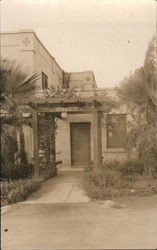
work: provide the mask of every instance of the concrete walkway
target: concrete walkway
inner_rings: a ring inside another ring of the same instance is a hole
[[[33,194],[24,202],[13,204],[9,210],[1,216],[1,245],[3,250],[20,250],[71,249],[157,249],[157,196],[137,198],[137,197],[123,199],[118,202],[127,205],[121,209],[117,209],[116,207],[106,208],[105,203],[100,201],[88,203],[89,199],[84,192],[81,186],[81,176],[85,173],[79,170],[67,171],[61,170],[56,177],[46,181],[38,191]]]
[[[81,181],[83,173],[83,170],[79,169],[60,169],[62,170],[58,170],[58,173],[56,177],[52,178],[44,183],[43,184],[41,188],[36,192],[30,195],[28,199],[24,202],[22,203],[41,204],[64,203],[76,203],[89,202],[90,200],[83,189]]]
[[[114,208],[106,209],[102,202],[101,204],[91,202],[87,203],[55,204],[26,204],[16,203],[6,214],[2,215],[1,224],[1,245],[3,250],[30,250],[83,249],[157,249],[157,195],[151,196],[153,197],[134,198],[134,200],[124,200],[126,207],[122,209],[118,209]]]

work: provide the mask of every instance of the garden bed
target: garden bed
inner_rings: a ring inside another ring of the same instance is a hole
[[[149,196],[157,193],[157,179],[145,175],[143,167],[141,163],[136,161],[129,162],[127,161],[122,163],[115,161],[113,162],[105,162],[101,168],[97,170],[90,168],[86,170],[83,179],[83,185],[85,190],[89,197],[93,200],[97,200],[113,199],[122,197],[133,196]]]
[[[40,187],[42,183],[42,179],[40,178],[36,179],[32,178],[28,178],[26,179],[12,180],[8,181],[6,180],[1,182],[1,205],[3,206],[8,204],[13,203],[19,202],[25,200],[29,194],[35,191]]]
[[[3,206],[9,204],[18,202],[23,201],[33,192],[40,188],[42,183],[43,182],[52,177],[56,175],[56,168],[43,172],[41,177],[37,178],[29,178],[14,180],[2,180],[1,183],[1,206]]]

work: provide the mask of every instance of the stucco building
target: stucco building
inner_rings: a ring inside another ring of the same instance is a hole
[[[30,73],[39,73],[40,77],[36,83],[38,87],[35,95],[40,98],[40,94],[44,89],[51,88],[51,86],[58,86],[63,87],[64,77],[68,78],[68,87],[74,90],[77,96],[83,98],[89,97],[94,98],[95,95],[100,95],[105,92],[112,96],[116,95],[114,89],[99,89],[97,86],[94,75],[92,71],[69,73],[65,73],[44,46],[32,30],[24,30],[17,32],[9,32],[1,34],[1,55],[3,59],[7,59],[14,60],[21,65],[24,69],[29,67]],[[66,109],[60,109],[62,119],[58,119],[58,125],[56,141],[56,158],[58,161],[62,161],[62,165],[67,167],[72,166],[85,166],[94,159],[96,138],[95,135],[95,129],[94,114],[91,112],[82,113],[78,112],[72,112],[72,110],[66,112]],[[117,111],[102,118],[99,124],[101,132],[101,146],[100,144],[102,155],[104,160],[113,159],[120,160],[126,158],[126,153],[124,148],[127,126],[127,111],[125,105]],[[25,143],[25,148],[29,161],[34,157],[34,144],[32,128],[25,126],[23,127]],[[110,126],[111,120],[114,126]]]

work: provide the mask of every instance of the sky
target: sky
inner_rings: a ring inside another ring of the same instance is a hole
[[[112,87],[116,85],[132,72],[143,65],[145,54],[148,44],[156,30],[157,1],[153,0],[55,0],[1,0],[0,4],[1,18],[1,32],[6,31],[17,31],[23,29],[33,29],[41,41],[63,69],[68,72],[75,72],[93,70],[98,87]]]

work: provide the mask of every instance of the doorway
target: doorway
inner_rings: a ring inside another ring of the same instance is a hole
[[[90,130],[90,123],[86,122],[82,123],[72,123],[70,124],[71,142],[71,165],[74,166],[80,166],[87,165],[89,162],[91,158],[91,149]]]

